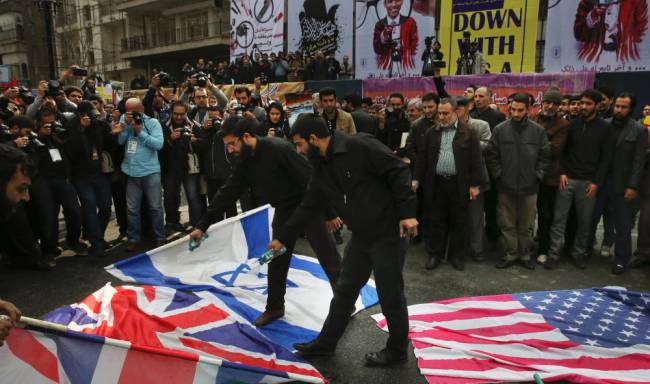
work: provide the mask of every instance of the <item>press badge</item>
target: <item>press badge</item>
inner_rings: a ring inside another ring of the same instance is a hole
[[[54,149],[49,149],[49,153],[53,163],[54,162],[62,161],[62,158],[60,153],[58,149],[56,148],[52,148]]]
[[[137,152],[138,142],[135,140],[129,140],[127,144],[127,153],[131,154],[135,154]]]

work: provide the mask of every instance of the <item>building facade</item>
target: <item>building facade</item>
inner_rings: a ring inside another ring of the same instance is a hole
[[[32,1],[0,0],[0,64],[9,67],[9,80],[14,79],[27,86],[35,86],[40,79],[48,79],[48,64],[44,22],[44,16],[39,10],[37,4]]]

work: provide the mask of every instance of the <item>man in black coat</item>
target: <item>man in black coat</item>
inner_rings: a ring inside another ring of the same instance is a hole
[[[344,99],[346,102],[346,106],[345,110],[352,116],[357,133],[367,133],[375,136],[378,130],[379,123],[377,119],[370,115],[362,109],[362,98],[358,93],[353,92],[346,95]]]
[[[603,206],[597,203],[594,215],[597,215],[609,206],[613,215],[615,231],[615,259],[612,273],[620,274],[625,271],[632,254],[632,241],[631,234],[637,212],[639,208],[639,192],[645,164],[645,154],[648,143],[648,131],[631,116],[635,106],[636,98],[633,94],[625,92],[618,95],[615,99],[612,118],[605,120],[612,124],[615,144],[610,171],[608,177],[611,181],[611,188],[605,193]],[[600,212],[596,211],[600,207]]]
[[[477,198],[480,193],[480,186],[483,182],[483,164],[479,139],[476,132],[466,124],[459,121],[456,112],[457,105],[453,99],[444,98],[438,106],[438,125],[428,131],[418,153],[418,159],[413,184],[416,189],[422,181],[425,214],[430,216],[431,224],[427,247],[430,257],[426,265],[426,269],[434,269],[439,265],[447,250],[449,261],[456,270],[464,270],[464,259],[463,254],[466,210],[469,201]]]
[[[336,131],[332,133],[320,118],[311,114],[302,114],[295,123],[290,136],[301,152],[310,154],[314,170],[305,198],[281,230],[274,233],[274,240],[268,247],[272,249],[279,249],[293,238],[313,215],[329,203],[340,216],[352,233],[331,303],[329,313],[319,336],[311,342],[294,345],[296,349],[304,355],[332,355],[348,323],[360,291],[373,272],[383,314],[387,317],[389,338],[385,349],[365,355],[369,365],[386,365],[406,360],[408,344],[408,318],[402,273],[407,243],[406,236],[417,235],[416,198],[410,187],[411,176],[407,165],[372,136],[365,134],[352,136]]]
[[[295,148],[286,140],[273,137],[258,137],[254,134],[259,128],[259,124],[255,119],[244,119],[234,125],[225,124],[222,130],[221,137],[228,151],[241,156],[224,185],[212,196],[207,214],[203,216],[190,236],[199,244],[203,234],[209,226],[223,218],[223,208],[233,203],[246,191],[250,188],[252,200],[257,205],[269,204],[275,208],[272,226],[274,235],[284,226],[302,200],[311,174],[311,168],[308,161],[296,152]],[[266,310],[255,322],[255,326],[262,326],[284,316],[284,298],[288,271],[294,246],[299,233],[285,238],[286,252],[272,260],[268,267],[268,281],[269,285]],[[336,283],[340,267],[340,257],[332,238],[327,232],[324,218],[327,206],[311,216],[302,228],[332,285]],[[332,211],[328,210],[331,219],[336,222],[341,222]]]

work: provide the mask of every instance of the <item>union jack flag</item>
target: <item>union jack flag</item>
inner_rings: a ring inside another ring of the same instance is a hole
[[[11,382],[52,383],[207,383],[277,383],[295,381],[321,383],[325,380],[313,367],[282,347],[270,341],[249,325],[237,322],[228,313],[205,298],[163,287],[143,286],[127,286],[113,287],[109,284],[80,302],[60,308],[45,316],[45,320],[66,325],[70,331],[66,336],[18,329],[7,341],[7,347],[0,348],[0,378],[12,377]]]
[[[421,372],[430,383],[479,383],[532,381],[536,372],[546,381],[566,380],[578,383],[650,383],[650,294],[616,289],[581,289],[569,291],[553,291],[461,298],[409,306],[410,335]],[[377,314],[378,326],[386,331],[386,320]]]

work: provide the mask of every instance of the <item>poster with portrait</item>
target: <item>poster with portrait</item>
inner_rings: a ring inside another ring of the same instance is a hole
[[[230,13],[231,23],[231,32],[230,51],[231,61],[246,54],[251,55],[254,50],[263,53],[279,52],[283,50],[284,32],[283,26],[284,20],[284,0],[232,0]]]
[[[650,71],[650,40],[648,28],[648,14],[649,0],[554,0],[549,3],[544,65],[544,72],[564,72],[585,71],[608,72],[635,71]]]
[[[340,62],[345,54],[352,60],[353,54],[353,30],[354,26],[353,13],[353,2],[346,0],[296,0],[288,2],[288,48],[290,52],[300,51],[312,55],[319,50],[326,55],[333,53]]]
[[[425,49],[425,38],[435,36],[435,8],[436,0],[380,0],[376,1],[356,1],[356,54],[355,67],[356,79],[375,78],[389,78],[415,76],[421,76],[424,62],[422,55]]]
[[[443,51],[448,60],[448,67],[443,73],[450,75],[461,75],[492,73],[506,73],[535,72],[535,59],[539,5],[539,1],[517,0],[442,0],[441,5],[440,34],[439,38],[442,43]]]

